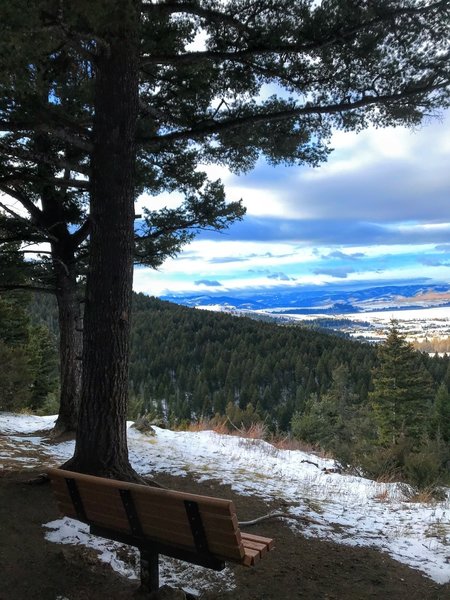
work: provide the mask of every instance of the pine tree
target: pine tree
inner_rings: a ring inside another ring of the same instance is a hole
[[[432,423],[432,435],[435,437],[439,437],[444,441],[448,443],[450,442],[450,396],[448,388],[445,382],[442,382],[437,391],[434,403]]]
[[[30,345],[31,362],[33,373],[33,378],[31,396],[29,403],[29,407],[34,411],[41,409],[48,397],[58,389],[58,357],[56,349],[56,341],[45,325],[35,325],[30,330]]]
[[[428,425],[427,419],[430,414],[432,400],[434,395],[431,377],[421,362],[420,355],[400,334],[394,323],[386,340],[379,348],[378,353],[379,365],[374,369],[372,378],[373,388],[369,395],[377,428],[378,440],[381,445],[387,446],[398,443],[401,438],[407,438],[417,445],[426,433]]]

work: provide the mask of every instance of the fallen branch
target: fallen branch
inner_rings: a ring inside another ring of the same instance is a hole
[[[312,465],[318,468],[320,468],[318,464],[318,463],[305,459],[300,461],[302,462],[300,463],[307,463]]]
[[[240,527],[245,527],[252,526],[260,522],[274,518],[284,518],[296,520],[304,522],[311,524],[321,525],[322,523],[310,517],[304,516],[300,516],[292,515],[288,513],[279,511],[276,511],[249,521],[240,521],[239,524]]]

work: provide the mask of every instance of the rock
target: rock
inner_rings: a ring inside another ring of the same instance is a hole
[[[154,423],[152,419],[147,415],[143,415],[136,420],[132,427],[136,428],[139,432],[154,436],[155,432],[152,426]]]

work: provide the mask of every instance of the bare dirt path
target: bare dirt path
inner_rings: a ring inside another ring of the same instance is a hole
[[[440,586],[413,570],[374,550],[363,548],[352,548],[296,535],[282,522],[276,520],[260,523],[254,531],[276,539],[277,548],[254,569],[235,568],[237,587],[234,591],[217,594],[204,593],[205,600],[277,600],[281,599],[342,600],[388,599],[393,600],[450,600],[450,585]],[[30,471],[8,470],[0,478],[0,600],[109,600],[134,598],[137,585],[114,574],[107,565],[100,563],[92,553],[80,547],[63,546],[45,542],[42,524],[59,517],[48,485],[29,485],[24,482],[34,474]],[[211,482],[199,484],[187,478],[158,476],[158,481],[172,488],[231,498],[235,500],[240,520],[250,519],[276,508],[255,498],[238,496],[227,486]]]

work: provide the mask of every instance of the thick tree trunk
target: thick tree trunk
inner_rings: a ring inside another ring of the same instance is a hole
[[[108,4],[110,32],[112,22],[116,23],[115,35],[108,38],[109,48],[104,50],[96,63],[96,86],[91,185],[91,213],[90,258],[84,319],[82,391],[75,454],[65,468],[103,476],[128,479],[137,477],[129,464],[126,431],[126,418],[128,387],[129,346],[134,240],[134,193],[135,134],[138,111],[138,78],[139,2],[132,0],[117,0]]]

